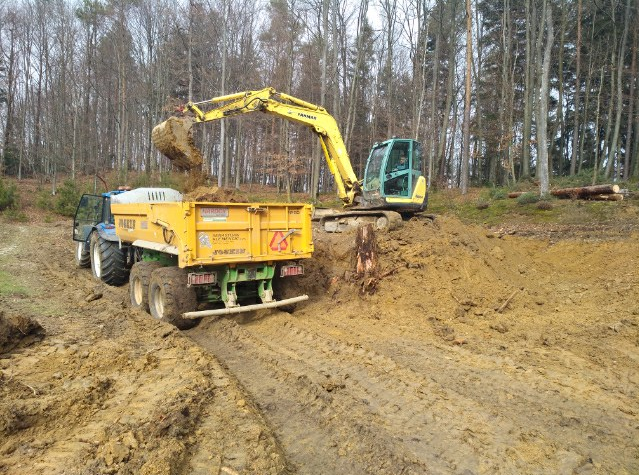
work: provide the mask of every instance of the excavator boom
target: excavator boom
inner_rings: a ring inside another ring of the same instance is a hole
[[[191,134],[193,124],[213,121],[248,113],[261,112],[303,125],[316,134],[320,142],[328,167],[334,178],[338,195],[348,210],[325,219],[325,229],[339,232],[347,227],[358,226],[365,222],[373,222],[378,229],[390,229],[401,223],[402,217],[400,213],[406,215],[424,210],[427,204],[428,188],[422,169],[421,147],[417,141],[410,139],[393,138],[373,145],[366,165],[365,180],[360,180],[355,174],[336,121],[323,107],[277,91],[269,87],[260,90],[241,92],[222,96],[199,102],[189,102],[185,107],[193,117],[173,117],[154,128],[152,135],[153,144],[181,170],[197,170],[201,168],[202,155],[195,145]]]
[[[261,112],[273,115],[308,127],[316,133],[320,141],[329,169],[334,177],[337,186],[338,194],[346,206],[352,205],[361,192],[361,182],[354,172],[335,119],[322,107],[277,91],[269,87],[256,91],[248,91],[226,95],[195,103],[189,102],[185,108],[194,114],[194,118],[186,117],[173,117],[155,127],[152,133],[152,140],[157,149],[172,161],[180,170],[189,170],[201,167],[202,161],[201,153],[194,144],[191,130],[194,123],[208,122],[246,113]],[[204,111],[200,106],[213,106]]]

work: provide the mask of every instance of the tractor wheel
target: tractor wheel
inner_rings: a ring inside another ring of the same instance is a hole
[[[148,295],[150,312],[153,317],[157,319],[171,324],[180,329],[186,329],[194,327],[199,322],[198,320],[186,319],[182,317],[183,313],[197,310],[197,298],[195,289],[191,287],[187,287],[187,274],[185,270],[178,267],[163,267],[153,271],[151,275]]]
[[[85,249],[85,242],[81,241],[76,241],[75,258],[76,267],[81,268],[86,268],[90,267],[91,261],[91,257],[89,251]]]
[[[129,271],[126,266],[126,254],[124,250],[120,249],[117,242],[108,241],[99,236],[98,232],[94,232],[91,237],[90,251],[92,272],[95,278],[101,280],[109,285],[118,286],[122,285],[127,282]]]
[[[139,308],[149,313],[149,286],[152,272],[163,266],[158,262],[139,261],[133,265],[129,278],[129,294],[132,308]]]

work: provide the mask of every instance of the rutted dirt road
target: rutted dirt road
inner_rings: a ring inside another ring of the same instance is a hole
[[[638,235],[609,237],[605,229],[556,240],[523,238],[463,225],[452,218],[408,221],[402,230],[378,236],[383,277],[371,295],[353,275],[354,235],[316,234],[316,252],[296,290],[309,293],[312,299],[293,313],[269,311],[205,320],[194,329],[182,333],[127,308],[127,288],[111,289],[95,283],[87,270],[74,270],[68,223],[49,225],[3,225],[0,229],[0,270],[11,275],[17,285],[0,297],[4,314],[33,316],[46,330],[43,340],[5,354],[0,362],[0,473],[255,473],[346,474],[639,473],[639,374]]]

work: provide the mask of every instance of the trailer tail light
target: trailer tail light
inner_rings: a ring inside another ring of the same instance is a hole
[[[203,285],[209,285],[217,283],[217,273],[188,273],[188,286]]]
[[[304,270],[302,265],[285,265],[287,266],[282,266],[281,269],[280,276],[283,277],[302,275],[304,274]]]

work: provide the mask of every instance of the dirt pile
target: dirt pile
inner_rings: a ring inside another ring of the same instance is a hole
[[[38,322],[28,317],[12,314],[8,314],[4,311],[0,310],[0,355],[12,350],[17,347],[23,345],[25,346],[31,344],[32,342],[41,340],[44,336],[44,331]]]
[[[188,201],[220,202],[237,203],[248,202],[249,198],[248,194],[235,189],[213,187],[199,186],[185,194],[184,199]]]
[[[479,227],[467,226],[453,218],[438,218],[434,220],[418,217],[404,223],[401,229],[376,235],[380,263],[377,275],[381,279],[375,290],[362,288],[366,284],[355,272],[355,232],[336,234],[315,232],[315,257],[306,263],[307,274],[299,280],[300,290],[319,296],[326,290],[337,299],[365,303],[371,299],[390,304],[397,311],[419,308],[436,308],[442,312],[471,307],[474,313],[487,312],[497,310],[508,295],[524,286],[535,270],[520,264],[526,260],[526,251],[508,235],[493,232]],[[526,243],[529,250],[539,249],[543,245],[532,242]],[[366,293],[376,294],[367,297]]]
[[[335,234],[315,233],[316,251],[313,259],[307,263],[308,271],[302,283],[303,290],[317,293],[327,289],[335,298],[354,302],[388,304],[396,313],[423,309],[442,314],[478,316],[496,315],[515,310],[538,311],[542,306],[569,305],[557,295],[565,288],[575,285],[574,281],[581,267],[609,269],[609,276],[584,275],[577,293],[590,295],[589,305],[597,305],[606,292],[601,283],[608,279],[628,285],[628,261],[621,250],[626,245],[615,241],[601,240],[597,232],[592,230],[580,235],[570,234],[571,239],[555,242],[545,232],[543,240],[518,238],[512,230],[489,230],[476,226],[465,225],[455,218],[441,217],[436,219],[412,218],[399,230],[377,234],[381,281],[374,295],[362,295],[363,281],[355,276],[355,233]],[[584,239],[597,244],[591,251]],[[615,285],[606,287],[616,294]],[[580,302],[586,302],[586,295],[581,295]],[[563,283],[559,274],[566,273]],[[320,275],[320,285],[315,285]]]
[[[279,473],[284,463],[276,443],[229,378],[209,356],[193,347],[175,328],[142,322],[146,329],[144,338],[130,327],[108,334],[99,329],[83,336],[59,335],[0,360],[0,455],[0,470],[10,468],[11,473],[55,473],[62,467],[68,467],[65,473],[122,473],[159,474],[180,473],[185,464],[197,470],[205,466],[266,473]],[[111,311],[110,317],[120,321],[130,320],[131,314]],[[150,337],[156,342],[150,346],[145,343]],[[229,432],[219,431],[224,426]]]

